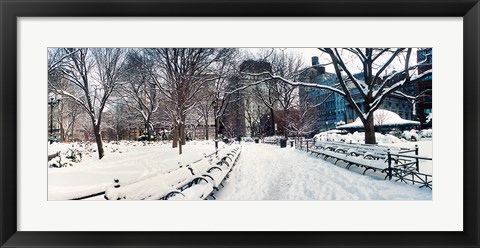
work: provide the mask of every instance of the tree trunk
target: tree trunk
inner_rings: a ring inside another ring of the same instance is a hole
[[[284,133],[285,139],[288,139],[287,124],[288,113],[288,109],[284,109],[284,114],[283,123]]]
[[[75,117],[72,118],[71,133],[71,141],[74,142],[74,138],[75,122]]]
[[[150,123],[149,119],[147,119],[145,124],[147,137],[147,141],[149,141],[150,143],[151,139],[151,129],[149,123],[150,125]]]
[[[270,117],[271,115],[270,123],[271,121],[270,130],[270,134],[268,135],[272,136],[275,135],[275,121],[274,110],[272,107],[270,110]]]
[[[191,136],[192,140],[196,140],[196,136],[197,128],[199,126],[195,126],[193,127],[192,138]]]
[[[174,129],[174,131],[172,141],[172,148],[176,148],[178,145],[178,140],[179,136],[178,135],[179,133],[178,128],[179,130],[179,125],[177,124]]]
[[[376,144],[375,131],[374,124],[374,120],[373,113],[371,113],[367,118],[366,122],[363,123],[365,131],[365,144]]]
[[[179,123],[178,132],[178,138],[179,142],[177,143],[179,143],[178,148],[179,146],[179,155],[183,154],[182,153],[182,141],[184,138],[184,134],[182,133],[183,127],[183,123],[181,123],[180,125]]]
[[[98,153],[99,157],[99,159],[102,159],[104,156],[104,152],[102,138],[100,132],[100,126],[98,125],[94,125],[94,133],[97,146]]]
[[[209,129],[208,118],[205,118],[205,140],[209,140]]]
[[[182,121],[181,125],[180,126],[181,128],[180,129],[181,133],[180,131],[180,137],[181,145],[185,145],[186,143],[186,135],[185,124],[185,120],[186,118],[184,114],[181,119]]]

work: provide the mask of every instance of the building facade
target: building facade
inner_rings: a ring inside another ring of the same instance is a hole
[[[431,75],[414,84],[415,86],[415,96],[417,96],[417,99],[415,103],[415,109],[416,115],[421,124],[424,125],[426,124],[426,118],[432,111],[432,77]],[[421,66],[418,67],[418,72],[419,74],[431,69],[432,69],[432,48],[423,48],[418,50],[417,51],[417,63],[424,61]]]

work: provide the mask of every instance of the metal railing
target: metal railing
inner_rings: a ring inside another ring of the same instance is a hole
[[[401,148],[395,149],[393,153],[390,148],[383,146],[359,144],[355,144],[339,142],[327,141],[338,146],[345,146],[344,152],[348,149],[361,149],[365,147],[374,150],[377,148],[377,154],[381,154],[382,159],[385,159],[385,163],[387,163],[387,168],[384,170],[380,170],[386,173],[385,179],[394,180],[406,183],[419,184],[421,188],[426,187],[432,189],[432,185],[433,179],[432,175],[419,172],[419,166],[421,161],[431,161],[433,158],[419,156],[419,149],[417,145],[412,149]],[[322,149],[321,147],[317,147],[314,140],[301,138],[302,139],[295,139],[295,148],[301,150],[308,152],[316,151],[314,149]],[[365,162],[361,165],[368,165],[368,159],[365,159]],[[339,153],[339,158],[341,154],[348,156],[350,154]],[[332,156],[324,156],[325,159]],[[378,156],[373,159],[380,159]],[[359,155],[362,152],[358,152]]]
[[[433,178],[432,175],[427,174],[419,172],[419,164],[420,160],[427,160],[431,161],[432,158],[418,156],[418,145],[415,148],[415,155],[409,155],[390,153],[392,152],[388,151],[387,156],[388,169],[387,176],[389,179],[396,178],[396,181],[404,182],[405,183],[410,182],[413,184],[421,184],[420,188],[425,187],[432,189]],[[395,165],[391,164],[395,163]]]

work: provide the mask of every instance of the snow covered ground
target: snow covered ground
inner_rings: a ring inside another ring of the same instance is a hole
[[[219,200],[430,200],[432,196],[432,189],[419,189],[417,185],[409,185],[392,181],[386,181],[378,177],[366,176],[352,170],[348,170],[342,167],[290,147],[280,149],[278,145],[256,144],[252,142],[242,142],[242,151],[237,163],[224,183],[225,187],[221,188],[215,195]],[[105,149],[106,155],[99,161],[94,146],[84,148],[92,152],[84,156],[81,161],[70,166],[59,168],[48,168],[48,200],[65,200],[105,191],[113,186],[114,179],[118,179],[124,185],[171,172],[179,168],[179,165],[186,165],[214,152],[214,143],[210,141],[191,141],[183,148],[184,154],[178,156],[178,149],[172,149],[171,144],[134,142],[121,142],[117,144],[106,144]],[[394,143],[390,145],[410,147],[416,144],[420,145],[420,155],[431,157],[431,140],[424,140],[417,142],[408,142]],[[59,151],[64,152],[68,151],[72,144],[51,144],[49,148],[49,155]],[[423,166],[421,172],[433,169],[431,165]],[[88,200],[104,200],[103,195]],[[220,142],[220,148],[226,145]]]
[[[417,186],[385,180],[359,174],[310,155],[304,152],[289,147],[285,148],[266,144],[244,143],[242,149],[242,153],[238,161],[225,185],[215,196],[220,200],[432,200],[432,189],[421,189]]]
[[[183,148],[183,154],[178,156],[178,148],[174,149],[171,148],[171,143],[154,143],[150,144],[142,142],[122,142],[118,145],[114,144],[105,144],[105,157],[99,161],[96,151],[83,157],[82,161],[71,166],[60,168],[48,168],[48,196],[49,200],[59,200],[70,199],[100,192],[105,190],[113,185],[114,179],[118,179],[121,184],[137,181],[150,176],[161,173],[167,173],[179,167],[179,163],[185,165],[200,159],[206,154],[210,154],[215,151],[214,144],[211,140],[206,142],[189,142]],[[58,151],[66,151],[73,144],[59,144],[55,143],[50,145],[48,153],[52,154]],[[223,142],[219,143],[220,149],[224,146]],[[110,149],[113,147],[117,149]]]

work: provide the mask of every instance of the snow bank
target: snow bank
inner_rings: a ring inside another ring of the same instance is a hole
[[[65,143],[54,143],[48,145],[48,152],[49,156],[56,156],[48,162],[48,168],[60,168],[64,167],[73,166],[81,162],[83,158],[87,156],[91,156],[92,151],[93,149],[91,143],[73,143],[69,144]]]
[[[374,115],[374,125],[377,126],[387,126],[408,125],[420,125],[420,123],[421,122],[402,119],[399,115],[393,112],[383,109],[378,109],[373,113]],[[357,117],[355,121],[351,123],[343,125],[338,126],[336,127],[340,129],[357,128],[361,128],[363,127],[363,123],[359,117]]]
[[[409,131],[407,130],[403,131],[402,137],[406,139],[407,140],[413,141],[417,141],[420,140],[420,136],[417,132],[417,131],[413,129]]]
[[[432,138],[433,134],[433,133],[432,129],[424,129],[420,131],[420,134],[422,138]]]

